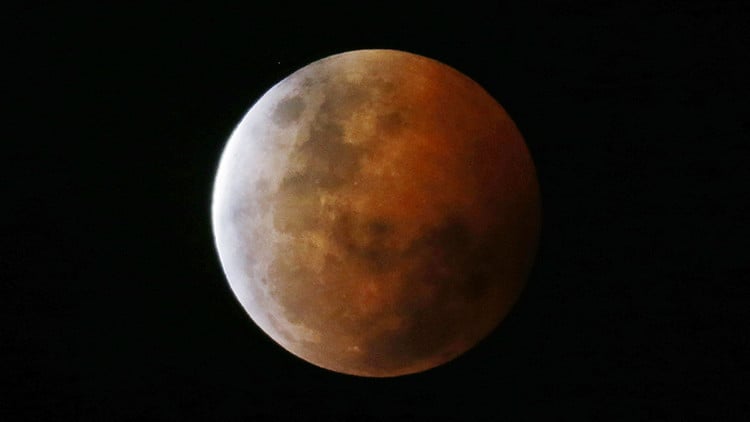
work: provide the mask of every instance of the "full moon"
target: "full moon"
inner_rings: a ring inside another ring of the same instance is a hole
[[[212,224],[219,257],[232,291],[256,325],[287,351],[317,366],[341,373],[371,377],[389,377],[421,372],[455,359],[489,335],[507,315],[523,288],[536,252],[540,222],[539,190],[534,165],[519,130],[504,109],[477,83],[449,66],[423,56],[392,50],[358,50],[330,56],[301,68],[268,90],[247,112],[229,138],[220,159],[212,197]]]

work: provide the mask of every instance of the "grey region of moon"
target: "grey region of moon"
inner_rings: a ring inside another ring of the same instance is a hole
[[[360,376],[386,377],[422,372],[458,357],[488,335],[508,313],[524,285],[536,251],[540,219],[539,193],[534,166],[521,134],[503,108],[475,82],[447,65],[418,55],[392,50],[359,50],[326,57],[299,70],[272,87],[247,112],[225,146],[216,175],[212,203],[212,220],[216,247],[231,289],[254,322],[284,349],[313,364],[333,371]]]

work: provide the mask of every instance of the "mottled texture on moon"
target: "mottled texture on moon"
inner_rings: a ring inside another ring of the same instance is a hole
[[[523,138],[503,108],[475,82],[446,65],[418,55],[390,50],[361,50],[331,56],[304,67],[274,86],[249,110],[231,136],[222,155],[214,186],[212,214],[216,245],[230,286],[254,322],[281,346],[306,361],[334,371],[361,376],[385,377],[419,372],[443,364],[471,348],[497,326],[517,299],[533,261],[539,228],[539,199],[535,170]]]

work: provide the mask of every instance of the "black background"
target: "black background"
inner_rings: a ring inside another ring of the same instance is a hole
[[[20,5],[3,13],[4,102],[10,106],[4,117],[2,252],[2,359],[0,419],[47,420],[507,420],[743,420],[750,412],[739,390],[747,375],[747,226],[749,97],[747,56],[750,15],[743,1],[573,1],[521,1],[481,7],[435,2],[423,8],[375,3],[341,8],[288,4],[220,8],[194,3],[140,7]],[[391,379],[366,379],[332,373],[303,362],[278,347],[251,322],[228,288],[213,245],[209,212],[212,181],[222,147],[239,119],[262,93],[291,72],[327,55],[360,48],[393,48],[425,55],[449,64],[476,80],[507,109],[524,135],[539,172],[544,214],[540,249],[527,287],[510,316],[489,338],[453,362],[424,373]]]

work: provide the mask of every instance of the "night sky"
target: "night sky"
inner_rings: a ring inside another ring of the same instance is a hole
[[[378,5],[326,9],[322,5],[225,8],[196,4],[137,8],[21,5],[6,9],[0,18],[3,34],[3,97],[11,112],[4,113],[2,253],[1,258],[0,420],[353,420],[748,420],[750,407],[739,391],[748,371],[748,233],[750,69],[745,63],[750,39],[750,8],[744,1],[586,1],[508,2],[475,9],[460,3],[425,8]],[[432,57],[472,77],[505,107],[523,134],[537,166],[544,214],[539,252],[525,291],[505,322],[478,346],[447,365],[419,374],[389,379],[358,378],[322,370],[284,351],[252,323],[228,287],[214,247],[209,216],[212,183],[221,150],[238,120],[266,90],[293,71],[327,55],[363,48],[393,48]]]

